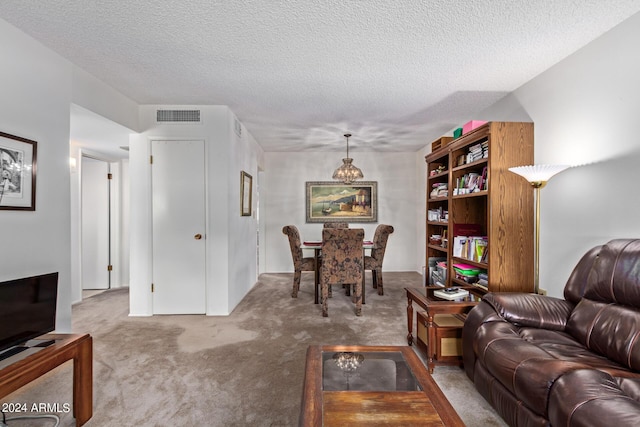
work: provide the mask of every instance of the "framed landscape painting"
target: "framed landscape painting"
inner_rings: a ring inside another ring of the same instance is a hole
[[[341,222],[377,222],[377,182],[371,181],[365,181],[349,184],[315,181],[317,182],[306,182],[306,223]]]
[[[5,133],[0,131],[0,210],[20,210],[35,211],[35,204],[36,164],[37,142]]]

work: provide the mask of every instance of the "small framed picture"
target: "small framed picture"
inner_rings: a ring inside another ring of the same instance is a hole
[[[244,171],[241,171],[241,190],[240,194],[241,202],[241,216],[252,216],[252,176]]]
[[[0,132],[0,210],[18,210],[35,211],[37,142],[2,132]]]

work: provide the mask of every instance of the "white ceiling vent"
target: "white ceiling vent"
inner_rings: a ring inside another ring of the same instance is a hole
[[[156,119],[157,123],[164,123],[168,124],[175,123],[201,123],[201,110],[157,110],[157,115]]]

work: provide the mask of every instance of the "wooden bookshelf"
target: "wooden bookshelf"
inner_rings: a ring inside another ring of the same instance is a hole
[[[447,258],[447,276],[445,286],[471,286],[464,281],[456,278],[452,265],[461,262],[487,271],[488,278],[487,288],[475,287],[478,292],[534,292],[534,226],[533,191],[526,181],[508,170],[509,167],[534,164],[533,123],[505,122],[489,122],[450,142],[426,156],[427,170],[426,266],[431,258]],[[478,226],[481,234],[487,238],[487,261],[483,262],[454,255],[454,224],[474,224]],[[429,241],[433,235],[447,236],[446,246]],[[487,151],[478,157],[478,146]],[[431,193],[435,188],[440,188],[438,196]],[[443,212],[439,219],[434,218],[435,212]],[[444,183],[447,187],[446,196],[442,196]],[[464,187],[468,183],[472,183],[470,188]],[[470,147],[474,153],[470,156]]]

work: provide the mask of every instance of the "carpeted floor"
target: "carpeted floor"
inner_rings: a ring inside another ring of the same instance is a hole
[[[298,299],[291,299],[292,274],[263,274],[256,285],[229,317],[216,317],[189,315],[136,318],[128,317],[128,289],[115,289],[91,297],[73,307],[73,328],[75,332],[89,332],[94,338],[94,414],[87,426],[292,426],[298,422],[307,346],[314,344],[387,345],[406,345],[406,299],[403,287],[421,285],[421,276],[417,273],[385,273],[385,296],[374,294],[368,277],[367,300],[362,317],[356,317],[350,299],[341,291],[334,291],[334,296],[329,302],[329,318],[322,318],[319,305],[313,305],[313,274],[304,274]],[[506,426],[477,392],[462,370],[456,367],[436,367],[434,377],[467,426]],[[0,401],[6,403],[59,403],[61,407],[72,402],[72,365],[68,363]],[[52,420],[7,421],[8,426],[53,426]],[[62,426],[74,425],[72,415],[61,411]],[[28,412],[9,416],[35,414]]]

